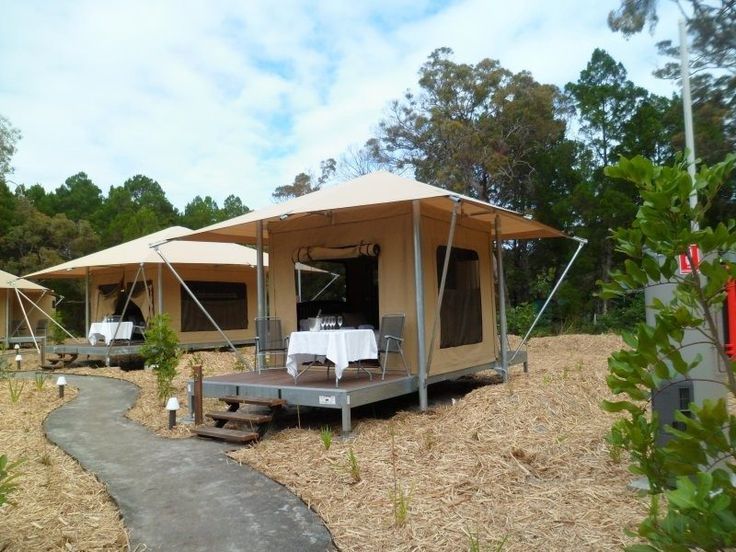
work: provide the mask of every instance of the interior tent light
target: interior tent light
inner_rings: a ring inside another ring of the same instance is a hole
[[[166,410],[169,412],[168,427],[171,431],[176,424],[176,413],[180,406],[177,397],[170,397],[167,402],[166,406]]]
[[[57,380],[56,384],[58,388],[59,398],[62,399],[64,398],[64,390],[67,383],[65,376],[60,376]]]

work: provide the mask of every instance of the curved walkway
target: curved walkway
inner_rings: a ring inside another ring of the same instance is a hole
[[[50,440],[77,459],[83,467],[97,475],[107,486],[109,492],[119,506],[130,535],[131,548],[161,551],[317,551],[334,550],[330,535],[318,516],[290,491],[249,467],[239,465],[225,456],[224,452],[233,446],[193,439],[175,440],[162,438],[123,416],[137,398],[138,388],[127,382],[105,378],[84,376],[67,376],[68,383],[80,389],[77,398],[51,413],[44,424]]]

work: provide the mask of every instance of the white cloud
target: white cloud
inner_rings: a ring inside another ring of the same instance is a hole
[[[0,27],[0,63],[5,77],[0,82],[0,111],[24,133],[15,160],[15,181],[55,188],[67,177],[84,169],[103,190],[141,172],[158,180],[179,208],[195,195],[211,195],[219,201],[233,192],[254,208],[269,202],[272,188],[289,181],[297,172],[316,167],[321,159],[337,156],[348,146],[365,142],[389,102],[416,84],[418,69],[432,50],[443,45],[455,49],[457,61],[474,63],[484,57],[496,58],[513,71],[529,69],[538,80],[561,85],[577,78],[595,47],[603,47],[626,66],[633,81],[667,95],[672,85],[655,80],[650,73],[661,62],[654,45],[656,39],[645,33],[628,41],[608,30],[604,19],[617,2],[598,3],[572,2],[459,0],[442,4],[404,0],[397,2],[233,2],[31,2],[6,4]],[[662,2],[660,28],[675,33],[674,10]]]

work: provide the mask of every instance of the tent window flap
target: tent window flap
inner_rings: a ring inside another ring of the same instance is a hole
[[[245,283],[227,282],[217,282],[187,281],[186,284],[220,327],[225,330],[247,329],[247,295]],[[181,332],[204,331],[211,331],[215,329],[183,287],[180,289],[181,305]]]
[[[482,342],[482,314],[480,288],[480,281],[479,258],[477,252],[471,250],[452,247],[440,317],[440,348],[446,348]],[[437,283],[441,278],[443,265],[446,252],[446,246],[439,246],[436,253]]]

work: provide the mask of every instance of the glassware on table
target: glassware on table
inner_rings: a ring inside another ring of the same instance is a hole
[[[335,328],[336,323],[335,316],[330,316],[330,328],[331,330]]]
[[[338,315],[337,318],[337,326],[340,330],[343,324],[343,317],[340,315]]]

